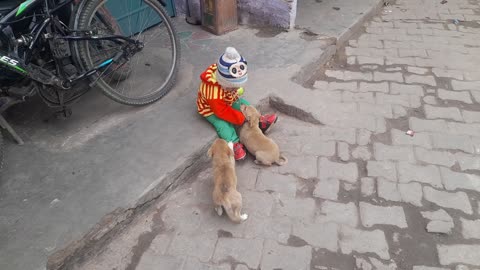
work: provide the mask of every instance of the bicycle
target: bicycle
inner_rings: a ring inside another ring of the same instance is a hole
[[[63,116],[69,116],[71,112],[69,106],[95,85],[108,97],[122,104],[136,106],[151,104],[166,95],[174,85],[180,59],[180,47],[175,28],[165,8],[164,0],[27,0],[21,3],[12,0],[0,1],[0,113],[17,103],[37,94],[51,107],[59,107]],[[15,140],[22,145],[22,140],[0,114],[0,125],[9,131]],[[88,81],[88,87],[74,87],[84,81]]]

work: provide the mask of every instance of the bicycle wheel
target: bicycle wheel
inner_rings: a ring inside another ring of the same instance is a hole
[[[143,42],[144,46],[142,50],[134,54],[128,59],[123,57],[116,62],[107,63],[102,70],[91,76],[91,78],[106,96],[122,104],[139,106],[152,103],[161,98],[170,91],[175,82],[176,75],[180,60],[180,47],[175,28],[169,16],[158,0],[88,0],[77,12],[75,30],[87,30],[92,31],[98,36],[115,34],[129,37]],[[88,40],[77,42],[79,63],[86,71],[98,66],[122,51],[126,45],[111,41]]]

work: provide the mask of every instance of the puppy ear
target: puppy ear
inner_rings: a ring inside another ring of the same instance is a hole
[[[210,158],[212,158],[213,155],[212,148],[209,148],[207,152],[207,156]]]

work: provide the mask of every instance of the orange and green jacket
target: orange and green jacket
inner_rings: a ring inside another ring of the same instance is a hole
[[[217,83],[215,72],[217,69],[217,65],[213,64],[204,71],[201,75],[201,83],[198,91],[197,106],[199,114],[205,117],[213,115],[217,116],[219,118],[235,125],[240,125],[244,123],[245,119],[244,115],[239,111],[232,108],[232,104],[239,99],[237,91],[227,91],[222,88],[222,86]]]

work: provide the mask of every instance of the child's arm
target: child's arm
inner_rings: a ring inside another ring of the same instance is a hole
[[[215,115],[219,118],[235,125],[241,125],[244,123],[245,119],[243,113],[234,109],[230,106],[224,101],[219,99],[210,99],[212,100],[208,100],[210,107]]]

